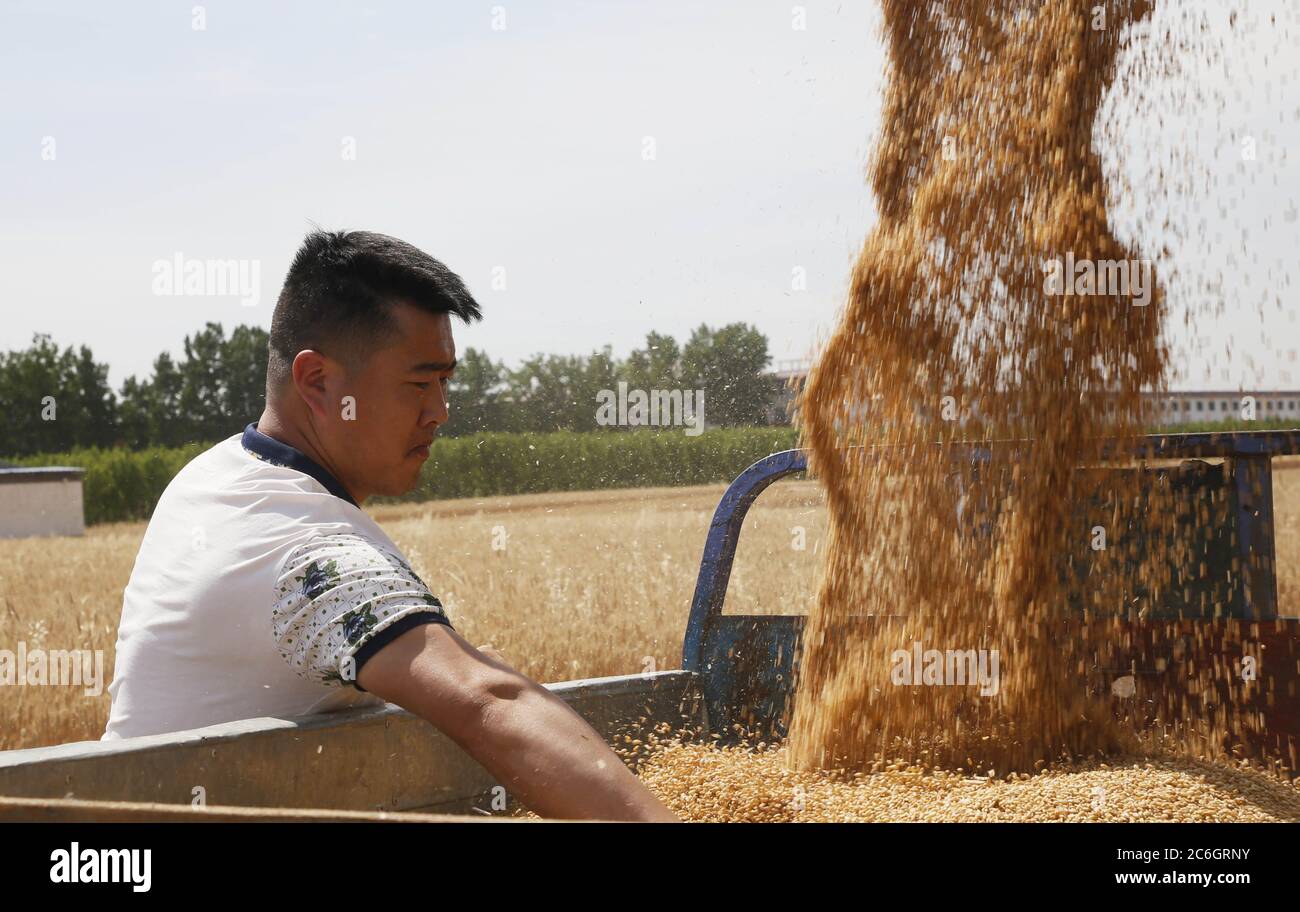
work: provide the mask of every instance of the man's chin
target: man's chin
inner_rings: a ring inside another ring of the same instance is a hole
[[[374,494],[380,496],[399,497],[409,493],[417,488],[420,480],[418,469],[413,475],[409,473],[401,477],[394,477],[388,480],[381,486],[376,486]]]

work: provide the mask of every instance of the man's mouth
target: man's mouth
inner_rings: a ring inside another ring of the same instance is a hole
[[[407,455],[411,457],[417,457],[424,459],[429,458],[432,440],[429,443],[418,445],[409,450]]]

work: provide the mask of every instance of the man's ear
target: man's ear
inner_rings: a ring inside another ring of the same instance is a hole
[[[323,418],[334,411],[327,406],[328,394],[327,389],[333,373],[342,367],[321,353],[313,350],[302,350],[295,356],[292,366],[292,380],[298,394],[307,406],[317,417]]]

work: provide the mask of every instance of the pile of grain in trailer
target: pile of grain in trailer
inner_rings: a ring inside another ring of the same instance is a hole
[[[1122,755],[1048,764],[1039,760],[1030,770],[998,776],[994,771],[967,767],[941,768],[901,760],[877,761],[862,770],[806,770],[791,768],[787,746],[759,742],[722,746],[700,742],[666,727],[634,744],[622,744],[623,755],[637,767],[639,777],[679,818],[698,822],[1300,822],[1300,780],[1292,781],[1274,769],[1246,761],[1230,764],[1177,756],[1153,757]]]

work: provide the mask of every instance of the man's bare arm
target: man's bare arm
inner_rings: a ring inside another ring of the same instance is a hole
[[[558,697],[512,668],[481,653],[445,624],[426,624],[402,634],[364,663],[357,680],[364,689],[429,721],[471,755],[530,810],[549,818],[649,821],[676,821],[676,817],[638,780],[594,730]]]

